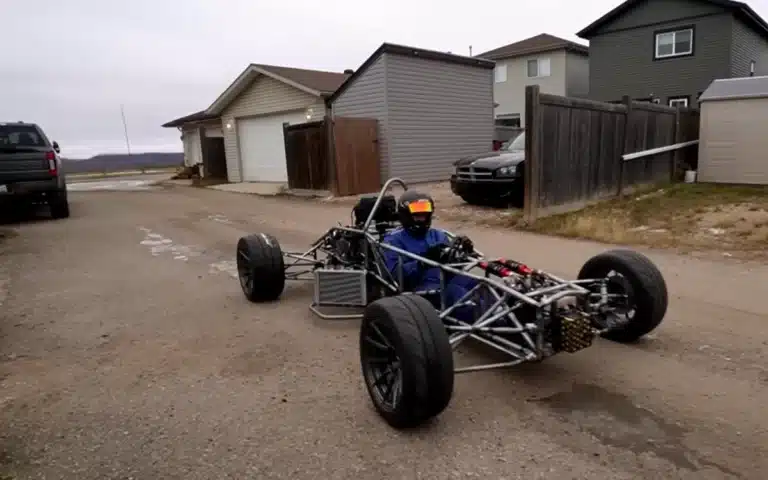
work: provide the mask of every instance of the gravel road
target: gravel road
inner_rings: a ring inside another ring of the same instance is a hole
[[[0,241],[0,288],[6,289],[0,311],[0,472],[18,479],[396,479],[488,478],[493,479],[764,479],[768,466],[768,305],[765,301],[768,267],[650,253],[667,277],[671,295],[669,315],[660,329],[640,345],[624,346],[602,341],[589,350],[512,370],[459,375],[452,403],[436,422],[415,432],[401,433],[388,428],[374,413],[359,375],[356,322],[316,320],[307,310],[312,287],[290,286],[280,303],[259,306],[246,302],[233,275],[234,246],[239,235],[260,231],[276,234],[286,248],[302,248],[333,223],[349,218],[348,207],[280,198],[267,199],[189,187],[146,188],[141,191],[80,191],[71,193],[73,217],[63,221],[40,219],[13,226],[16,234]],[[464,229],[486,253],[510,255],[562,275],[574,276],[582,262],[606,246],[488,229]],[[460,354],[462,363],[485,354],[475,350]]]

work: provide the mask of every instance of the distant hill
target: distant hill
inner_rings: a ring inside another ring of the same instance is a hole
[[[111,172],[158,168],[179,167],[183,162],[183,153],[140,153],[128,155],[126,154],[100,154],[87,159],[62,159],[64,173],[82,173]]]

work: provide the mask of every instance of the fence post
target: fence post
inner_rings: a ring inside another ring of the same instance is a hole
[[[632,108],[632,100],[630,96],[624,95],[622,98],[622,102],[625,107],[625,122],[623,134],[623,143],[622,154],[628,153],[630,141],[630,123]],[[622,196],[625,179],[625,172],[626,168],[624,159],[620,155],[619,160],[619,176],[617,196]]]
[[[678,105],[675,112],[675,120],[673,134],[673,143],[677,144],[682,142],[682,127],[680,123],[681,121],[681,107]],[[679,155],[680,149],[673,151],[670,157],[670,183],[673,183],[675,179],[675,175],[679,159]]]
[[[539,200],[540,196],[541,146],[542,125],[539,99],[540,89],[539,85],[528,85],[525,90],[525,144],[524,195],[524,221],[529,222],[534,221],[538,214]]]
[[[328,174],[328,188],[333,196],[338,196],[339,191],[338,186],[335,145],[334,126],[333,115],[327,114],[324,118],[324,123],[326,138],[326,150]]]

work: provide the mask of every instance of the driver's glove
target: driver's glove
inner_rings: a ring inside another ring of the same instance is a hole
[[[447,249],[447,246],[442,244],[437,244],[429,247],[424,255],[426,259],[436,262],[441,262]]]
[[[455,238],[455,244],[461,248],[465,253],[474,253],[474,245],[471,239],[464,235],[460,235]]]

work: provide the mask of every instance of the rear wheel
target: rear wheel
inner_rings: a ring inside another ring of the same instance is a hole
[[[48,204],[52,218],[56,219],[67,218],[70,216],[70,212],[66,190],[60,190],[49,193]]]
[[[236,260],[240,284],[244,294],[251,302],[264,302],[276,300],[282,294],[285,285],[284,262],[281,248],[276,238],[267,234],[254,234],[240,238],[237,245]]]
[[[657,328],[664,318],[668,305],[668,293],[666,284],[662,274],[649,258],[635,251],[622,249],[617,249],[604,252],[595,256],[586,262],[578,274],[578,279],[607,279],[607,291],[615,299],[598,313],[595,322],[598,328],[609,328],[603,335],[606,339],[624,343],[633,342]]]
[[[453,355],[446,330],[435,309],[426,299],[413,295],[400,295],[381,299],[370,304],[365,311],[360,332],[360,356],[363,375],[366,387],[377,411],[391,427],[400,429],[418,426],[441,413],[448,405],[453,394],[454,376]]]

